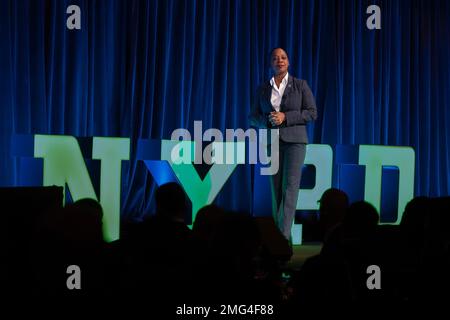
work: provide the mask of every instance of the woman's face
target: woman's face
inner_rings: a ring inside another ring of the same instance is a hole
[[[288,57],[286,53],[283,49],[278,48],[273,51],[271,58],[271,64],[275,74],[282,74],[287,72],[288,70],[289,65],[289,61]]]

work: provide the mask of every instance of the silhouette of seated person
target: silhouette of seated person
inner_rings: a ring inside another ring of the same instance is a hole
[[[334,226],[326,239],[320,254],[307,259],[300,270],[295,276],[293,282],[294,293],[291,306],[293,307],[297,304],[304,306],[317,305],[318,297],[321,302],[342,303],[352,303],[362,298],[361,292],[365,287],[367,277],[366,270],[369,257],[366,251],[368,243],[375,232],[379,218],[376,209],[367,202],[361,201],[351,204],[341,223]]]
[[[187,199],[184,191],[178,183],[167,183],[159,187],[155,192],[156,211],[154,215],[147,218],[134,228],[134,232],[124,245],[130,250],[129,255],[130,263],[128,273],[124,282],[128,289],[139,295],[143,294],[159,300],[170,295],[173,299],[182,298],[186,289],[186,274],[192,249],[191,238],[191,230],[185,225],[185,217],[187,208]]]
[[[373,205],[365,201],[359,201],[350,205],[346,215],[343,220],[339,243],[340,248],[336,249],[342,254],[350,269],[352,289],[352,293],[357,301],[361,301],[374,298],[380,291],[368,291],[366,283],[367,277],[367,266],[374,264],[380,264],[374,251],[374,239],[376,235],[379,218],[378,212]],[[327,242],[323,250],[333,249],[333,245],[329,246]]]
[[[400,229],[403,236],[409,249],[413,250],[415,258],[419,258],[422,254],[425,238],[425,231],[430,222],[431,198],[420,196],[413,199],[406,205],[400,224]]]
[[[218,220],[211,223],[218,222],[210,238],[209,253],[204,264],[195,270],[195,278],[196,287],[195,298],[206,303],[223,303],[227,302],[244,303],[270,301],[274,302],[278,297],[278,291],[269,283],[256,278],[261,242],[259,230],[254,220],[250,215],[244,213],[228,212],[224,215],[217,214]],[[200,220],[200,225],[204,223]]]
[[[425,236],[423,242],[423,249],[420,257],[415,290],[412,299],[420,301],[432,301],[438,303],[447,303],[448,295],[442,293],[447,292],[450,285],[449,265],[450,259],[450,214],[450,197],[430,198],[429,203],[428,217],[425,218]]]
[[[320,200],[319,201],[320,205],[319,210],[320,215],[319,222],[319,229],[321,240],[325,241],[329,234],[338,224],[342,223],[346,213],[349,206],[349,200],[347,194],[341,190],[334,188],[330,188],[324,192]]]
[[[409,279],[418,278],[418,270],[424,258],[426,231],[430,223],[431,198],[419,196],[408,202],[403,213],[399,228],[399,248],[397,253],[398,257],[398,267],[401,273],[398,275],[399,289],[399,294],[404,301],[412,299],[417,293],[417,286],[416,282],[411,282]],[[391,246],[395,244],[391,243]]]
[[[192,231],[193,244],[196,257],[193,259],[195,264],[200,264],[205,263],[211,253],[213,241],[217,229],[224,220],[226,216],[226,212],[221,208],[213,204],[202,207],[198,212],[194,221]]]
[[[106,282],[105,275],[104,255],[105,243],[103,239],[102,224],[103,211],[101,205],[94,199],[81,199],[59,210],[49,212],[36,232],[36,240],[34,248],[36,262],[36,293],[47,295],[76,296],[83,296],[103,294]],[[66,268],[71,265],[77,265],[81,271],[81,290],[69,290],[66,283],[68,276]]]
[[[0,187],[0,214],[2,218],[2,245],[2,260],[1,264],[3,273],[2,289],[12,301],[18,299],[22,300],[27,297],[33,297],[35,277],[33,273],[33,266],[36,262],[34,251],[36,243],[36,229],[41,223],[45,215],[48,210],[56,210],[62,208],[62,187]]]

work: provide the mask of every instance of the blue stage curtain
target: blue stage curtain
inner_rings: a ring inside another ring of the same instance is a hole
[[[137,138],[169,138],[174,129],[183,127],[193,131],[193,120],[203,120],[203,128],[246,128],[250,103],[257,86],[270,76],[269,51],[274,46],[285,47],[290,56],[290,74],[308,81],[317,101],[319,118],[309,129],[312,143],[408,145],[416,149],[416,194],[436,196],[449,194],[450,128],[450,4],[446,1],[359,1],[267,1],[253,0],[231,1],[208,0],[202,1],[185,0],[137,1],[128,0],[80,1],[11,0],[0,2],[0,185],[17,184],[17,163],[11,156],[10,134],[62,134],[80,136],[122,136],[132,138],[132,158],[127,169],[123,190],[122,212],[128,215],[140,215],[151,209],[154,186],[153,179],[142,163],[134,159]],[[232,209],[251,210],[251,175],[249,166],[241,166],[218,196],[217,203]],[[81,7],[82,30],[66,29],[66,9],[71,3]],[[375,3],[381,7],[382,30],[368,30],[366,7]]]

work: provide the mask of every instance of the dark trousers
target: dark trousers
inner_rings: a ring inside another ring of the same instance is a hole
[[[271,180],[272,198],[272,210],[275,222],[280,230],[287,239],[290,240],[292,226],[295,218],[296,208],[300,184],[302,169],[304,162],[306,151],[306,144],[298,143],[287,143],[280,140],[279,145],[279,169],[277,173],[273,175]]]

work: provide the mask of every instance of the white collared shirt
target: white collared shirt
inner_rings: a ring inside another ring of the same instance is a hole
[[[281,111],[280,110],[280,106],[284,92],[288,82],[288,74],[287,72],[285,76],[282,80],[279,87],[276,85],[274,77],[271,78],[270,83],[272,87],[271,102],[272,105],[277,112]]]

